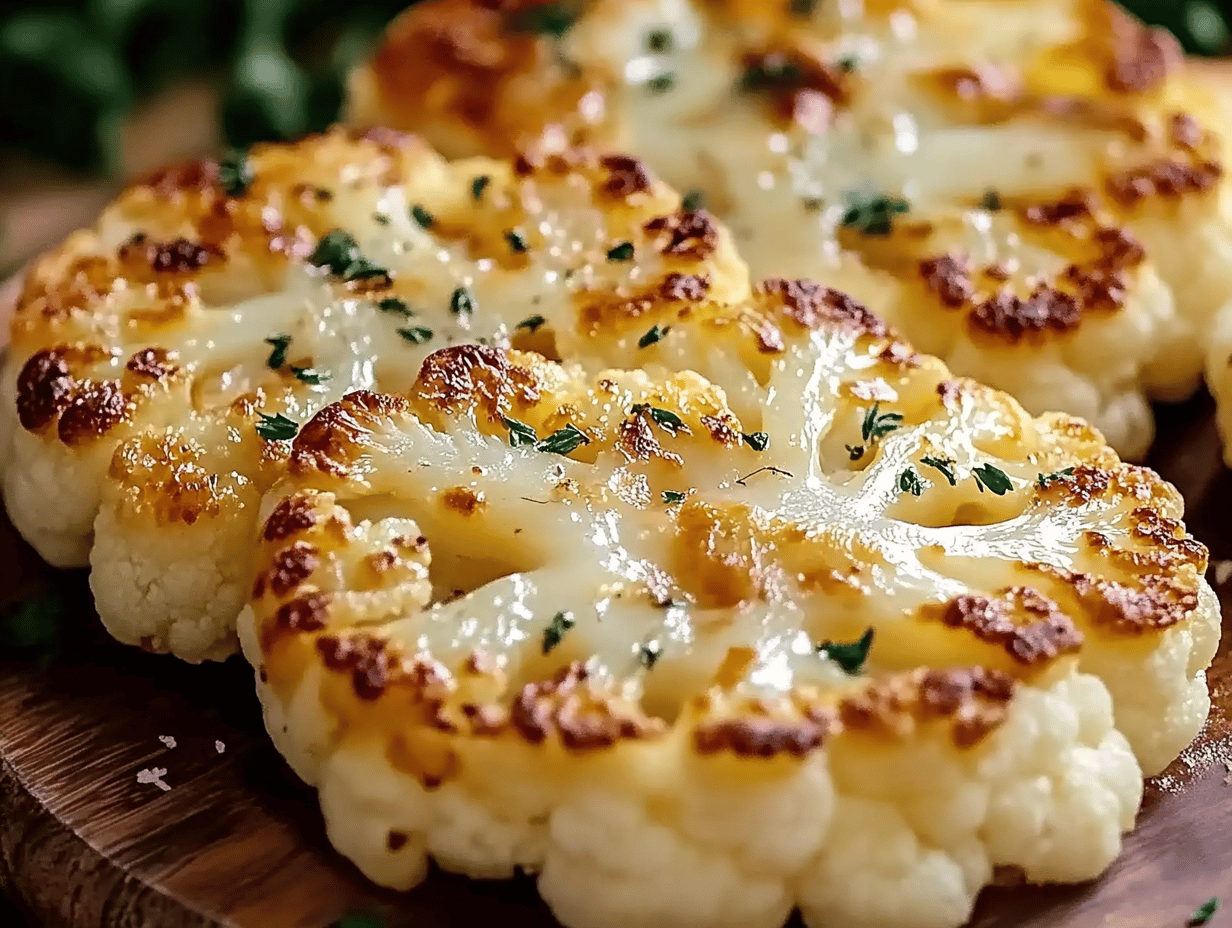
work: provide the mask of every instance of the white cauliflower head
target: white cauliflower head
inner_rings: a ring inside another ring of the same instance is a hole
[[[294,429],[320,408],[356,389],[406,390],[429,351],[461,341],[525,346],[599,367],[655,357],[683,367],[690,359],[667,344],[647,351],[639,343],[677,323],[697,326],[718,307],[749,295],[747,272],[724,231],[703,211],[678,210],[679,200],[634,159],[574,152],[531,163],[476,159],[448,164],[417,139],[390,131],[335,131],[294,144],[258,146],[245,156],[176,167],[130,189],[105,211],[93,231],[78,233],[36,265],[20,298],[2,388],[7,423],[1,460],[5,501],[16,526],[47,560],[66,567],[91,563],[98,611],[116,638],[194,660],[224,656],[235,649],[234,624],[250,582],[245,554],[256,528],[258,501],[281,471]]]
[[[585,370],[494,347],[456,346],[435,351],[404,396],[357,392],[322,410],[295,437],[286,476],[268,496],[254,588],[239,627],[276,746],[319,792],[331,841],[376,882],[405,889],[423,877],[427,859],[480,878],[536,871],[544,897],[565,925],[779,926],[798,907],[809,925],[959,926],[996,867],[1018,867],[1033,881],[1085,881],[1108,866],[1135,817],[1143,772],[1158,772],[1198,731],[1207,710],[1204,670],[1218,641],[1219,613],[1203,576],[1207,552],[1183,531],[1178,494],[1151,472],[1121,463],[1091,429],[1063,415],[1032,419],[1008,396],[951,376],[939,361],[916,353],[863,309],[817,287],[782,281],[761,287],[738,320],[719,327],[734,343],[715,358],[747,357],[744,379],[716,364],[722,387],[695,372]],[[745,342],[778,347],[740,355]]]
[[[1199,384],[1209,320],[1232,296],[1232,238],[1218,106],[1190,78],[1172,37],[1134,21],[1109,0],[1036,0],[1031,3],[918,1],[801,4],[785,0],[599,0],[566,6],[573,18],[544,20],[524,5],[495,5],[474,0],[429,0],[415,5],[391,26],[384,44],[351,80],[350,120],[420,130],[449,156],[553,149],[580,141],[620,148],[645,160],[679,190],[696,190],[731,229],[754,275],[815,278],[856,296],[957,372],[1013,393],[1033,414],[1059,409],[1092,421],[1123,456],[1142,456],[1154,432],[1148,401],[1182,399]]]

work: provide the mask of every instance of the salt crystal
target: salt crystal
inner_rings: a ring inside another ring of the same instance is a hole
[[[162,735],[157,738],[161,742],[169,749],[174,749],[177,744],[176,739],[172,736],[166,735]]]
[[[137,773],[137,783],[144,785],[154,784],[162,791],[170,791],[171,787],[161,779],[169,772],[164,768],[143,769]]]
[[[215,747],[216,751],[220,754],[224,753],[225,749],[225,744],[219,740],[215,740]]]

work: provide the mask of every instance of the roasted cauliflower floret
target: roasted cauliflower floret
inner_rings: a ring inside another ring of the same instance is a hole
[[[476,159],[448,164],[415,138],[388,131],[337,131],[290,145],[260,145],[245,157],[181,165],[132,188],[103,213],[95,230],[79,232],[35,265],[19,301],[2,388],[8,414],[2,461],[5,501],[16,526],[50,563],[63,566],[91,565],[99,613],[116,638],[194,660],[224,656],[235,649],[234,623],[247,591],[246,547],[256,530],[258,501],[281,471],[295,428],[323,406],[357,389],[405,390],[415,381],[423,357],[442,345],[463,342],[522,346],[596,367],[654,359],[681,369],[691,364],[679,331],[653,351],[643,347],[673,330],[694,328],[750,294],[747,273],[724,231],[705,210],[688,210],[635,159],[574,152],[517,163]]]
[[[1039,0],[1029,3],[916,0],[870,3],[800,3],[782,0],[607,0],[561,4],[426,0],[394,22],[383,45],[351,80],[350,120],[421,130],[449,156],[547,150],[581,142],[614,146],[644,159],[680,190],[695,190],[731,228],[754,276],[811,277],[853,294],[958,373],[1009,391],[1036,415],[1056,408],[1092,421],[1124,457],[1143,456],[1154,433],[1149,401],[1183,399],[1199,384],[1210,318],[1232,299],[1232,237],[1218,106],[1188,75],[1171,36],[1142,26],[1108,0]]]
[[[940,362],[914,352],[865,310],[817,287],[780,281],[759,288],[739,326],[777,349],[749,354],[748,376],[718,385],[697,372],[599,371],[490,346],[451,346],[428,357],[414,386],[400,397],[361,390],[320,411],[294,438],[286,475],[268,495],[251,603],[239,623],[274,742],[304,779],[318,788],[331,841],[376,882],[405,889],[422,878],[428,861],[482,878],[537,871],[541,893],[565,925],[593,928],[625,925],[778,926],[798,907],[809,925],[959,926],[996,867],[1017,867],[1035,882],[1089,880],[1108,866],[1135,817],[1143,773],[1157,773],[1199,731],[1208,707],[1204,670],[1218,643],[1219,609],[1203,577],[1207,552],[1183,531],[1179,495],[1152,472],[1124,464],[1088,426],[1060,414],[1033,419],[1011,397],[952,376]]]

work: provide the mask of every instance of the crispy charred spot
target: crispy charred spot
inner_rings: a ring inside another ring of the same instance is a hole
[[[121,261],[141,260],[146,262],[151,270],[157,273],[172,273],[179,274],[197,272],[211,260],[223,257],[222,253],[216,249],[181,238],[168,242],[153,242],[143,233],[139,233],[119,248]]]
[[[844,293],[807,280],[768,279],[759,284],[757,290],[759,294],[775,295],[781,298],[787,317],[807,329],[818,329],[826,325],[853,329],[860,333],[880,337],[888,334],[888,329],[882,321],[856,300]]]
[[[263,535],[265,540],[271,542],[284,540],[294,535],[312,528],[316,524],[317,518],[312,499],[302,495],[295,495],[283,500],[273,511],[266,522]]]
[[[943,405],[947,408],[952,408],[957,402],[962,393],[962,385],[960,381],[954,380],[945,380],[937,385],[936,391]]]
[[[1191,151],[1195,151],[1205,142],[1206,134],[1202,127],[1194,117],[1186,113],[1181,112],[1173,115],[1169,121],[1169,135],[1173,142],[1179,146]]]
[[[653,176],[643,162],[636,158],[620,155],[611,155],[601,158],[600,165],[610,173],[603,185],[603,190],[614,198],[624,200],[635,194],[649,192],[653,186]]]
[[[660,295],[667,300],[681,302],[698,302],[705,298],[710,288],[710,282],[707,277],[673,272],[667,275],[659,289]]]
[[[330,599],[328,595],[323,593],[314,593],[291,600],[283,605],[275,612],[274,620],[276,629],[297,632],[314,632],[325,628],[328,620]]]
[[[336,672],[350,672],[353,690],[360,699],[373,702],[382,695],[390,682],[391,674],[391,655],[388,641],[363,635],[350,635],[346,636],[323,636],[317,639],[316,646],[327,668]]]
[[[583,663],[576,661],[558,671],[551,680],[527,684],[514,699],[510,711],[510,721],[515,730],[530,744],[542,744],[554,731],[569,750],[591,750],[609,747],[621,740],[647,739],[661,734],[666,728],[661,720],[648,718],[636,710],[622,705],[618,700],[595,690],[588,684],[588,673]]]
[[[692,212],[681,210],[670,215],[657,217],[643,225],[646,232],[654,234],[656,238],[656,246],[663,255],[703,259],[713,254],[717,250],[719,239],[719,228],[713,216],[703,208]]]
[[[450,346],[434,352],[425,359],[412,391],[412,396],[434,410],[457,415],[465,411],[483,411],[490,422],[496,422],[515,405],[524,406],[533,404],[540,398],[540,384],[533,371],[521,366],[510,364],[508,355],[500,349],[472,344]]]
[[[1147,198],[1154,196],[1174,199],[1190,194],[1204,193],[1214,188],[1223,175],[1224,170],[1221,164],[1212,160],[1200,161],[1194,164],[1186,164],[1173,159],[1164,159],[1143,167],[1129,170],[1109,177],[1107,184],[1110,194],[1124,206],[1132,206]]]
[[[1039,494],[1057,501],[1063,500],[1070,506],[1084,505],[1104,495],[1111,485],[1111,475],[1104,469],[1088,465],[1079,465],[1063,479],[1043,480],[1043,486],[1036,488]]]
[[[1027,206],[1023,214],[1028,222],[1041,225],[1055,226],[1090,220],[1094,214],[1094,199],[1090,191],[1079,189],[1072,189],[1059,200]]]
[[[482,491],[476,491],[468,487],[458,486],[445,490],[442,494],[442,504],[448,509],[465,516],[472,516],[484,509],[486,505],[485,497]]]
[[[1172,35],[1163,29],[1145,27],[1141,22],[1109,3],[1107,9],[1111,60],[1105,76],[1108,88],[1119,93],[1139,93],[1155,89],[1165,82],[1171,69],[1183,59],[1180,45]]]
[[[984,101],[1009,102],[1017,99],[1021,91],[1021,84],[1005,69],[992,65],[984,65],[974,68],[946,68],[933,73],[932,78],[943,91],[961,100],[969,102]]]
[[[1192,564],[1200,573],[1205,571],[1209,554],[1206,546],[1196,540],[1186,532],[1182,523],[1162,515],[1154,509],[1139,506],[1131,513],[1134,523],[1133,534],[1156,548],[1168,551],[1179,556],[1184,560]]]
[[[364,391],[357,391],[326,407],[300,429],[294,440],[290,466],[297,472],[304,473],[314,470],[340,477],[347,475],[351,463],[369,442],[372,428],[385,419],[405,414],[410,408],[403,397]]]
[[[1198,606],[1198,595],[1193,586],[1173,576],[1160,574],[1148,575],[1138,578],[1136,587],[1113,581],[1097,579],[1088,575],[1034,564],[1038,572],[1055,577],[1067,584],[1075,601],[1073,608],[1086,615],[1090,623],[1108,633],[1133,637],[1161,631],[1185,621]]]
[[[823,132],[831,122],[835,108],[846,104],[850,96],[848,75],[840,68],[801,48],[766,48],[744,54],[742,62],[745,76],[744,87],[761,95],[769,102],[775,115],[784,120],[796,122],[810,132]]]
[[[919,270],[927,287],[938,296],[942,304],[950,308],[959,308],[965,305],[972,296],[975,289],[971,278],[972,268],[971,258],[964,254],[955,252],[919,262]]]
[[[677,466],[683,465],[683,460],[678,454],[666,450],[661,444],[645,414],[637,414],[621,422],[614,447],[628,461],[648,461],[654,457]]]
[[[918,725],[943,720],[951,722],[951,736],[957,747],[973,747],[1004,720],[1015,689],[1014,678],[1001,672],[980,667],[938,670],[919,669],[875,682],[861,692],[843,699],[839,705],[839,717],[848,730],[864,730],[888,737],[909,737]]]
[[[724,413],[718,416],[700,416],[700,422],[709,432],[712,438],[717,442],[729,447],[737,445],[741,440],[741,434],[738,421],[730,413]]]
[[[1081,321],[1081,309],[1075,297],[1049,286],[1039,285],[1025,301],[1010,291],[1001,291],[978,305],[967,318],[974,329],[1016,343],[1028,335],[1049,332],[1066,332],[1077,328]]]
[[[392,830],[388,832],[386,841],[387,849],[391,852],[398,852],[408,843],[409,839],[407,835],[400,831]]]
[[[263,576],[274,596],[283,597],[310,576],[320,565],[317,548],[306,542],[300,541],[278,552],[275,556],[272,565]]]
[[[16,404],[19,419],[23,427],[29,431],[39,431],[45,428],[71,403],[76,384],[65,356],[55,349],[44,349],[31,356],[23,367],[18,379]]]
[[[773,320],[765,318],[757,314],[749,314],[745,319],[746,325],[753,334],[759,352],[765,354],[776,354],[787,350],[782,330]]]
[[[127,370],[139,376],[157,381],[169,377],[178,371],[178,366],[173,363],[178,357],[175,352],[159,348],[148,347],[133,354],[125,366]]]
[[[168,199],[181,194],[193,194],[204,195],[221,192],[218,163],[212,160],[204,160],[198,159],[163,169],[151,175],[138,185],[147,188],[159,198]]]
[[[1056,603],[1031,588],[1017,587],[1006,590],[996,599],[978,595],[962,595],[938,606],[928,605],[921,611],[924,618],[938,621],[951,628],[960,628],[969,631],[982,641],[1001,647],[1017,662],[1028,667],[1046,664],[1062,654],[1078,651],[1083,639],[1070,618],[1061,612]]]
[[[703,723],[694,730],[694,745],[699,754],[730,753],[740,757],[770,758],[784,754],[799,758],[822,746],[826,739],[838,729],[838,719],[832,712],[812,711],[804,718],[776,719],[767,714],[748,714],[743,717]]]
[[[133,409],[133,404],[117,383],[110,381],[86,381],[74,393],[70,402],[61,414],[58,426],[59,437],[66,445],[77,446],[101,437],[130,417]]]

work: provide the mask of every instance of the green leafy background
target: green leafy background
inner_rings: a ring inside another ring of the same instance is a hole
[[[2,0],[0,8],[0,141],[68,167],[105,173],[117,167],[120,128],[134,103],[181,78],[205,74],[223,84],[222,123],[228,142],[241,146],[257,140],[287,138],[327,126],[338,114],[344,73],[372,45],[383,25],[410,0]],[[1192,53],[1217,56],[1227,49],[1232,0],[1126,0],[1125,5],[1145,20],[1171,29]]]

